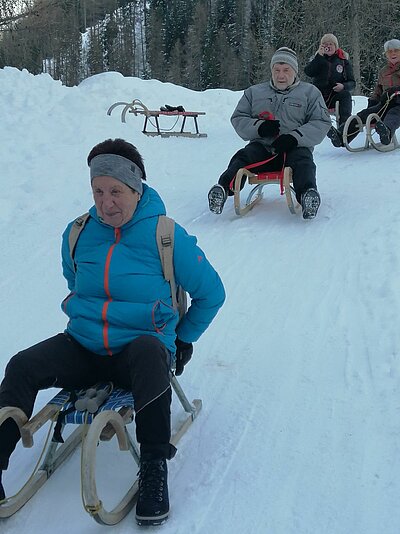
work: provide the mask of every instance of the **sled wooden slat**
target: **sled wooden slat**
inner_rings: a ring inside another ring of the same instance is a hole
[[[24,447],[29,448],[33,447],[33,434],[43,426],[48,420],[53,418],[55,414],[59,412],[59,407],[51,404],[47,404],[33,417],[20,429],[22,442]]]

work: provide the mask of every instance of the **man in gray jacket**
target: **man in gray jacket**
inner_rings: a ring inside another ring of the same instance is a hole
[[[239,169],[261,161],[261,166],[252,166],[252,171],[257,172],[276,170],[289,165],[293,170],[293,183],[297,200],[302,205],[303,219],[311,219],[316,216],[320,203],[320,198],[316,184],[316,167],[312,156],[313,147],[323,140],[331,126],[330,116],[320,91],[314,85],[298,80],[298,64],[295,52],[289,48],[284,47],[277,50],[271,60],[272,80],[249,87],[244,93],[231,117],[232,124],[239,136],[249,143],[232,157],[227,169],[220,177],[218,183],[209,190],[208,197],[210,211],[217,214],[221,213],[227,197],[233,195],[233,186],[236,173]]]

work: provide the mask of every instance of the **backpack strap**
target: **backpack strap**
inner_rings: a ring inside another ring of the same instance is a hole
[[[74,255],[76,246],[79,236],[81,232],[84,228],[90,216],[88,212],[75,219],[75,220],[70,229],[69,236],[68,235],[69,249],[70,255],[74,272],[76,272],[76,265],[74,259]]]
[[[156,234],[157,245],[163,270],[164,278],[169,282],[171,289],[172,304],[174,309],[178,309],[177,295],[177,291],[174,273],[173,262],[174,238],[175,221],[167,216],[161,215],[158,219]]]

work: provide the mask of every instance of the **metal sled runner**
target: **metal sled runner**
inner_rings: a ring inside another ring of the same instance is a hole
[[[296,200],[292,196],[293,188],[292,183],[292,169],[289,167],[285,167],[279,171],[264,172],[256,174],[245,168],[239,169],[234,180],[234,205],[236,214],[242,216],[252,209],[263,197],[263,187],[269,184],[276,184],[280,185],[281,195],[285,194],[288,207],[291,213],[295,214],[299,211],[300,207]],[[243,177],[247,177],[249,185],[255,185],[249,194],[244,205],[241,205],[240,196],[240,188]]]
[[[113,390],[104,404],[93,414],[86,411],[76,411],[71,400],[71,392],[63,390],[28,421],[26,416],[19,408],[9,407],[0,409],[0,426],[7,418],[12,418],[20,428],[23,447],[33,447],[33,434],[49,421],[57,421],[59,437],[65,424],[74,423],[79,425],[62,444],[54,431],[53,440],[49,443],[47,439],[43,452],[41,465],[36,467],[27,482],[17,494],[0,502],[0,518],[6,518],[14,514],[33,496],[52,474],[82,442],[81,473],[82,497],[85,510],[99,523],[105,525],[113,525],[121,521],[133,507],[137,499],[138,481],[136,480],[117,505],[111,510],[107,511],[98,495],[95,475],[97,446],[102,441],[110,441],[115,435],[120,451],[129,451],[137,464],[139,460],[139,447],[126,427],[134,418],[132,394],[126,391],[118,388]],[[172,435],[171,444],[176,445],[198,414],[202,406],[201,400],[197,399],[189,402],[175,376],[171,374],[171,385],[187,415]]]

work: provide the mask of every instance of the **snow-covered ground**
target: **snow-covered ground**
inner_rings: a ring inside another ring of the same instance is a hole
[[[86,156],[93,145],[109,137],[122,137],[134,143],[144,156],[149,182],[164,198],[169,214],[195,236],[224,281],[228,299],[212,325],[195,346],[195,354],[180,381],[190,398],[203,398],[203,411],[180,443],[176,458],[170,462],[171,517],[164,526],[147,530],[167,534],[398,534],[400,526],[400,360],[400,298],[399,287],[400,259],[400,151],[384,154],[372,151],[354,154],[332,147],[327,138],[314,150],[322,203],[317,219],[308,222],[290,214],[277,186],[267,186],[264,200],[242,219],[235,215],[231,199],[220,217],[209,214],[206,195],[234,152],[243,145],[228,120],[242,92],[211,90],[199,93],[169,84],[123,77],[115,72],[97,75],[70,89],[44,75],[36,76],[10,68],[0,70],[1,251],[0,272],[0,376],[12,354],[64,329],[66,319],[58,306],[68,291],[60,270],[60,235],[68,222],[88,209],[92,202]],[[9,534],[25,532],[75,534],[139,532],[132,512],[116,527],[101,527],[82,509],[80,489],[80,454],[77,450],[23,509],[0,525],[0,531]],[[108,106],[118,101],[132,101],[135,97],[154,110],[167,103],[205,112],[198,125],[209,137],[200,139],[147,137],[141,133],[144,117],[129,115],[125,124],[120,121],[121,106],[107,117]],[[99,488],[106,503],[119,497],[137,473],[134,463],[112,445],[98,447]],[[36,449],[17,448],[3,480],[8,494],[15,492],[34,465],[45,431],[38,433]],[[38,396],[37,409],[57,391],[49,389]],[[365,106],[366,98],[355,97],[356,110]],[[173,422],[180,416],[174,403]]]

